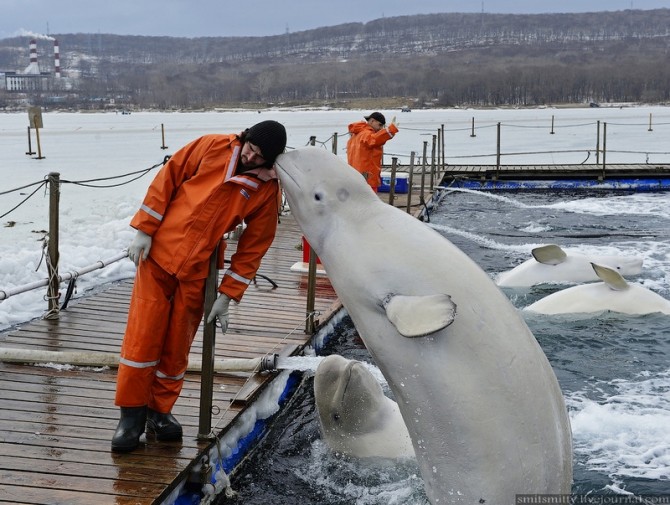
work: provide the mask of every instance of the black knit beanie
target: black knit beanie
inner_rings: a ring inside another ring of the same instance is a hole
[[[260,148],[261,153],[266,162],[265,166],[271,166],[274,162],[277,156],[285,150],[287,139],[286,131],[284,127],[281,123],[271,120],[267,120],[256,124],[246,131],[245,141],[248,141]]]

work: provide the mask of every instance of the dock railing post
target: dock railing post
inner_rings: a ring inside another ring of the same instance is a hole
[[[47,261],[46,263],[49,281],[47,290],[48,310],[46,317],[48,319],[57,319],[59,316],[59,275],[58,271],[59,257],[59,210],[60,188],[60,174],[56,172],[52,172],[48,174],[49,190],[49,229],[47,249]]]
[[[410,214],[411,208],[411,204],[413,188],[414,162],[415,164],[415,152],[411,151],[410,155],[410,159],[408,179],[408,195],[407,199],[406,212]]]
[[[436,155],[437,135],[433,135],[432,138],[431,161],[430,185],[431,192],[433,190],[435,183],[434,184],[435,179],[436,163]]]
[[[307,289],[306,312],[306,320],[305,333],[310,335],[314,333],[316,324],[314,315],[315,305],[316,281],[317,255],[306,240],[304,241],[305,247],[308,247],[308,270]]]
[[[398,157],[392,157],[391,174],[390,182],[389,197],[389,203],[392,207],[394,205],[396,174]]]
[[[332,139],[332,152],[333,154],[337,154],[338,146],[338,133],[336,132],[334,132]]]
[[[606,129],[607,123],[603,121],[603,146],[602,153],[603,153],[602,160],[602,177],[603,181],[605,179],[606,163],[606,136],[607,134]]]
[[[445,159],[446,161],[445,152],[445,131],[444,124],[442,124],[441,127],[441,171],[442,173],[446,172],[446,166]]]
[[[424,192],[425,190],[426,163],[427,151],[427,146],[428,142],[424,141],[423,145],[422,168],[421,178],[420,195],[420,203],[422,206],[425,202]]]
[[[310,146],[315,146],[316,140],[316,136],[310,136],[309,143]]]
[[[501,124],[499,121],[497,124],[497,144],[496,167],[496,181],[498,178],[500,169],[501,151]]]
[[[596,124],[596,165],[600,165],[600,119]]]
[[[197,438],[201,440],[205,440],[210,438],[211,430],[211,420],[213,396],[213,384],[215,353],[216,318],[210,323],[204,323],[203,334],[203,342],[200,395],[199,425]],[[205,283],[204,318],[208,316],[217,297],[218,275],[217,268],[218,246],[210,258],[209,265],[209,273]]]

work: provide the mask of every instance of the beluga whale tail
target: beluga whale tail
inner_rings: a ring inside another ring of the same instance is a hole
[[[514,505],[519,494],[570,494],[572,478],[572,452],[569,419],[561,390],[548,360],[517,309],[479,266],[439,233],[417,219],[381,201],[355,170],[335,155],[321,149],[308,147],[281,154],[275,162],[293,216],[321,261],[338,296],[391,389],[410,436],[428,498],[434,504],[477,504]]]

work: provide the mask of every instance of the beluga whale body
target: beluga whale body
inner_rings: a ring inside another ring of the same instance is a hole
[[[642,271],[643,259],[635,256],[613,255],[587,255],[566,251],[554,243],[532,249],[532,257],[508,271],[500,273],[497,277],[496,283],[502,287],[529,287],[537,284],[548,283],[578,283],[595,281],[599,280],[591,266],[592,262],[608,266],[616,270],[622,275],[637,275]]]
[[[314,378],[314,395],[323,439],[331,449],[342,454],[359,458],[387,458],[398,459],[415,458],[412,442],[396,402],[385,395],[381,386],[377,380],[361,361],[347,359],[335,354],[323,359],[317,368]]]
[[[577,313],[600,313],[606,311],[618,312],[633,315],[643,315],[655,313],[661,313],[670,315],[670,301],[637,283],[629,283],[615,270],[603,265],[598,265],[594,263],[591,267],[602,282],[598,282],[575,286],[553,293],[537,301],[523,310],[550,315]]]
[[[307,147],[280,155],[275,162],[292,214],[324,266],[334,288],[374,360],[390,386],[410,435],[428,498],[434,504],[480,504],[513,505],[517,494],[567,494],[571,491],[572,473],[571,431],[565,403],[555,375],[545,355],[519,313],[488,275],[446,238],[413,217],[381,201],[355,170],[335,155],[321,149]]]

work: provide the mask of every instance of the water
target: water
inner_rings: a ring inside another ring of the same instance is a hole
[[[523,314],[550,361],[566,398],[572,424],[574,443],[574,494],[670,495],[670,317],[661,315],[634,316],[612,313],[597,315],[544,316]],[[659,193],[648,194],[539,192],[492,194],[456,190],[445,196],[438,208],[431,213],[429,225],[450,239],[493,277],[528,258],[532,247],[552,242],[584,254],[626,254],[643,256],[645,264],[642,274],[630,279],[670,299],[670,195]],[[334,455],[321,441],[313,396],[313,373],[307,372],[300,390],[275,422],[271,431],[233,478],[233,486],[239,493],[239,504],[292,504],[427,505],[418,468],[412,463],[364,462]],[[348,318],[344,319],[325,351],[368,362],[370,357]],[[554,284],[504,291],[519,309],[562,287]]]

